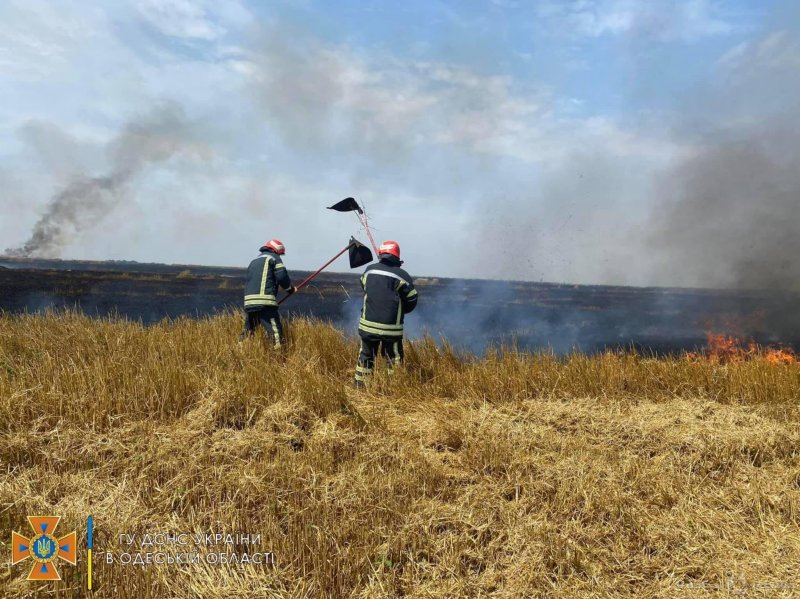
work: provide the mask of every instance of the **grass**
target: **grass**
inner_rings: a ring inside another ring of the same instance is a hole
[[[473,359],[424,339],[408,345],[406,367],[390,377],[380,371],[365,393],[350,388],[358,342],[327,325],[301,320],[289,323],[290,348],[280,356],[258,340],[237,344],[241,316],[232,314],[201,320],[183,319],[148,327],[121,320],[95,320],[72,314],[0,316],[0,553],[8,556],[11,529],[27,535],[27,514],[60,514],[59,532],[85,534],[85,515],[92,513],[96,523],[94,597],[673,597],[683,595],[790,597],[800,593],[800,430],[800,366],[757,359],[721,364],[690,357],[663,359],[620,353],[560,358],[503,350]],[[246,532],[262,534],[261,550],[275,553],[273,566],[109,566],[100,558],[104,552],[121,553],[120,533]],[[54,584],[25,582],[29,562],[0,570],[0,596],[85,597],[85,553],[80,550],[78,567],[59,565],[64,580]]]

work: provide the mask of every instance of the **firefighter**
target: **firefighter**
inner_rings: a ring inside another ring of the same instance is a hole
[[[365,294],[358,328],[361,344],[355,375],[355,387],[363,387],[366,379],[372,372],[378,350],[386,358],[389,372],[403,360],[403,331],[404,315],[414,310],[417,304],[418,293],[409,274],[401,268],[400,251],[399,243],[393,241],[384,241],[378,249],[379,262],[368,266],[361,278],[361,284]]]
[[[277,301],[277,294],[279,286],[291,294],[297,290],[291,283],[290,278],[281,258],[285,253],[285,246],[278,239],[270,239],[260,249],[260,255],[251,262],[247,270],[244,300],[245,316],[244,329],[240,337],[240,341],[253,335],[259,325],[264,327],[266,336],[271,337],[275,349],[280,349],[285,341]]]

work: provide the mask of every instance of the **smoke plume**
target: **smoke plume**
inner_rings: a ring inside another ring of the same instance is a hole
[[[43,214],[36,223],[28,240],[19,247],[5,250],[8,255],[21,257],[42,256],[54,257],[58,255],[62,247],[76,237],[89,231],[107,217],[112,210],[132,197],[132,188],[139,175],[150,166],[167,161],[177,154],[202,153],[201,147],[191,141],[189,126],[181,110],[172,105],[164,105],[142,118],[128,123],[123,130],[106,148],[110,165],[108,173],[101,176],[82,174],[74,175],[64,187],[52,197]]]
[[[800,114],[800,40],[786,31],[779,31],[736,48],[720,61],[718,68],[725,81],[717,88],[700,97],[702,111],[687,111],[682,129],[694,129],[697,152],[670,171],[662,181],[649,240],[661,259],[659,275],[660,279],[690,286],[800,290],[800,237],[796,234],[800,219]]]
[[[772,130],[760,127],[748,132],[747,138],[723,140],[681,166],[671,175],[673,185],[666,186],[670,201],[661,223],[656,226],[653,242],[668,249],[667,264],[669,279],[677,278],[694,285],[748,288],[800,288],[800,238],[797,234],[797,226],[800,222],[800,163],[796,150],[788,148],[786,153],[779,151],[781,137],[794,137],[789,146],[800,145],[800,136],[782,134],[779,121]]]

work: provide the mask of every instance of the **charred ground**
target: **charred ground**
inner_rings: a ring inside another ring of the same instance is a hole
[[[675,288],[645,288],[437,278],[418,278],[417,282],[423,301],[406,326],[412,338],[427,332],[446,339],[457,347],[479,352],[492,344],[516,342],[521,349],[550,348],[559,354],[575,349],[590,352],[608,348],[637,346],[660,354],[692,349],[704,344],[707,332],[713,330],[749,338],[761,343],[781,343],[800,348],[800,318],[794,317],[800,296],[791,292],[718,290]],[[13,313],[77,307],[89,315],[115,314],[149,324],[165,318],[204,316],[240,306],[245,270],[239,268],[111,262],[11,259],[0,262],[0,309]],[[283,306],[289,315],[317,317],[347,330],[354,330],[361,298],[357,275],[350,273],[325,273]],[[292,271],[296,281],[309,273]]]

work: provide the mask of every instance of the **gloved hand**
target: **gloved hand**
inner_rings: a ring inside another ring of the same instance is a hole
[[[297,292],[297,287],[293,286],[292,286],[287,290],[287,294],[291,295]]]

